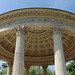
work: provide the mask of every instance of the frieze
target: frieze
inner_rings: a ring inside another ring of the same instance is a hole
[[[12,21],[6,23],[1,25],[2,26],[8,27],[9,26],[14,26],[16,24],[21,25],[22,22],[24,26],[25,25],[27,24],[25,23],[36,22],[46,22],[55,23],[60,25],[60,24],[64,26],[65,24],[65,26],[69,26],[75,28],[75,25],[73,25],[69,23],[62,21],[61,21],[54,19],[42,18],[23,18],[25,19],[20,19]]]

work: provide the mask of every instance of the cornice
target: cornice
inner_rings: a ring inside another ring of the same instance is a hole
[[[8,12],[4,14],[0,15],[0,22],[5,20],[17,17],[24,16],[35,16],[33,15],[39,16],[37,15],[41,16],[39,15],[44,16],[48,16],[61,17],[65,19],[68,19],[74,21],[75,19],[75,14],[70,13],[68,12],[55,9],[51,9],[43,8],[31,8],[27,9],[24,9],[16,10],[9,12]]]

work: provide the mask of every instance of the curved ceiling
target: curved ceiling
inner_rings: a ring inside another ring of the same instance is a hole
[[[30,9],[22,9],[9,12],[8,12],[4,14],[0,15],[0,27],[3,28],[11,28],[11,29],[1,32],[0,33],[0,52],[2,59],[3,59],[8,62],[13,62],[14,54],[15,50],[16,34],[15,30],[13,28],[17,26],[21,26],[24,25],[26,29],[25,38],[25,60],[26,58],[25,63],[27,65],[50,65],[54,64],[54,53],[53,42],[53,38],[52,31],[54,26],[58,26],[63,27],[65,28],[62,30],[62,37],[64,52],[66,61],[69,61],[74,59],[75,57],[75,49],[74,51],[75,47],[75,21],[74,23],[75,19],[75,15],[71,13],[59,10],[54,9],[38,8],[32,8]],[[8,60],[9,59],[11,60]]]

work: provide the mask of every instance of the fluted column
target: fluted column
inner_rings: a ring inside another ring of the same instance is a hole
[[[12,64],[10,63],[6,63],[8,64],[7,69],[7,75],[12,75]]]
[[[25,66],[25,75],[29,75],[29,69],[30,67],[29,66]]]
[[[47,75],[47,66],[42,66],[43,68],[43,75]]]
[[[24,75],[24,29],[26,28],[23,28],[19,26],[20,27],[15,28],[16,32],[16,42],[15,51],[14,60],[13,71],[13,75]]]
[[[55,69],[56,75],[66,75],[66,70],[65,61],[63,48],[62,39],[61,32],[61,28],[59,27],[54,27],[53,37],[54,41],[54,48],[55,62]]]

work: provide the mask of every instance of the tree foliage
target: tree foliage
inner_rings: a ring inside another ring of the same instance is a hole
[[[43,71],[42,67],[35,66],[31,66],[33,67],[30,67],[29,71],[29,75],[43,75]],[[66,66],[67,74],[68,75],[75,75],[75,60],[73,61],[71,61],[69,65]],[[0,75],[7,75],[7,69],[2,66],[0,66]],[[48,66],[47,71],[47,75],[55,75],[55,71],[51,70]]]
[[[2,66],[0,66],[0,75],[7,75],[7,69]]]
[[[75,75],[75,60],[71,61],[73,62],[69,62],[71,63],[67,66],[66,65],[67,73],[69,75]]]

